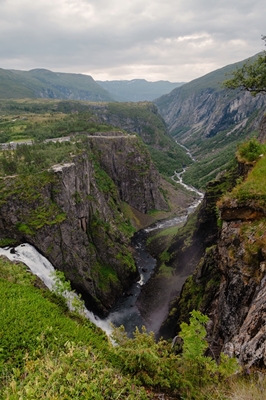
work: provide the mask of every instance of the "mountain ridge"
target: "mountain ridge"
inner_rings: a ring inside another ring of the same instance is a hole
[[[0,98],[47,98],[92,101],[98,101],[102,102],[111,101],[150,101],[169,92],[174,88],[183,83],[174,83],[167,81],[148,82],[144,79],[136,79],[129,81],[122,80],[116,81],[95,81],[92,76],[79,73],[72,73],[56,72],[43,68],[35,68],[28,71],[24,71],[13,69],[6,70],[0,68]]]
[[[184,82],[170,82],[166,80],[161,80],[153,82],[148,81],[145,79],[133,79],[131,80],[119,80],[101,81],[97,80],[96,82],[100,84],[104,89],[108,90],[116,101],[134,101],[132,102],[141,101],[152,101],[161,96],[172,91],[175,88],[180,86],[184,84]]]

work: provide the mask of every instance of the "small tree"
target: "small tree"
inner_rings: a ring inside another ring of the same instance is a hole
[[[259,93],[266,93],[266,51],[260,53],[254,62],[252,62],[249,60],[241,67],[236,69],[233,73],[233,78],[229,79],[224,82],[224,86],[231,89],[235,89],[240,88],[240,89],[249,91],[254,97]],[[262,36],[262,40],[266,43],[266,36]]]

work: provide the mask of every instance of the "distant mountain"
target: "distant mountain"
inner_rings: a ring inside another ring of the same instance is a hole
[[[65,99],[95,101],[112,101],[113,99],[108,91],[107,91],[94,81],[91,76],[80,74],[54,72],[44,69],[35,69],[28,71],[8,70],[0,69],[0,98],[4,99],[11,98],[42,98]]]
[[[221,171],[225,169],[228,161],[234,158],[237,144],[245,140],[250,136],[257,135],[260,121],[266,109],[266,96],[260,95],[254,97],[246,91],[224,89],[222,82],[228,79],[237,66],[241,66],[246,60],[244,61],[224,67],[192,81],[178,88],[154,101],[161,115],[165,120],[172,135],[178,142],[189,148],[197,162],[184,174],[185,183],[191,183],[199,187],[203,187],[210,180],[214,178]]]
[[[103,81],[95,81],[105,89],[109,91],[111,95],[116,101],[125,102],[152,101],[161,96],[170,92],[174,89],[184,84],[184,82],[174,83],[167,81],[162,81],[150,82],[143,79],[136,79],[132,80],[125,80]]]

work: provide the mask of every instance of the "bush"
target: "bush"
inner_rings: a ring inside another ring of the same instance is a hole
[[[252,138],[249,142],[244,143],[238,147],[238,154],[240,155],[241,159],[243,159],[249,162],[253,162],[257,160],[264,150],[262,144],[260,144],[256,138]]]

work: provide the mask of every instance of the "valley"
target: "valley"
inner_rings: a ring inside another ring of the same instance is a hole
[[[66,76],[56,76],[50,71],[13,72],[19,81],[25,77],[32,82],[54,80],[53,98],[24,98],[2,99],[0,109],[0,242],[2,254],[16,252],[24,244],[29,245],[48,260],[64,280],[63,284],[76,291],[91,314],[89,320],[73,310],[69,312],[61,292],[50,293],[39,279],[32,277],[23,265],[0,258],[0,291],[2,298],[0,360],[1,371],[0,392],[5,398],[42,398],[49,385],[45,382],[42,364],[57,372],[55,353],[63,360],[57,373],[61,394],[68,392],[65,398],[84,398],[95,389],[98,398],[145,399],[196,399],[219,398],[231,399],[231,381],[236,374],[236,383],[246,379],[245,370],[249,370],[253,380],[265,373],[265,220],[265,96],[253,96],[240,90],[231,91],[220,84],[234,66],[229,66],[176,88],[152,102],[117,102],[107,98],[90,101],[78,94],[75,100],[61,98],[56,91],[56,79],[64,80]],[[107,338],[96,321],[109,321],[118,327]],[[91,367],[92,374],[100,373],[106,384],[102,388],[97,378],[89,379],[85,367],[94,363],[98,365]],[[183,350],[171,347],[172,339],[179,334],[183,341]],[[72,93],[79,90],[84,77],[72,78]],[[73,354],[83,360],[79,367],[74,356],[71,362],[79,376],[78,380],[67,360]],[[27,309],[38,303],[43,314]],[[10,340],[7,328],[10,320],[14,320],[10,328]],[[189,342],[191,333],[197,349]],[[79,393],[72,383],[78,381]],[[72,326],[73,335],[64,326]],[[46,318],[51,313],[50,326]],[[40,383],[34,387],[32,379]],[[27,319],[25,311],[33,317]],[[80,356],[86,353],[87,361]]]

